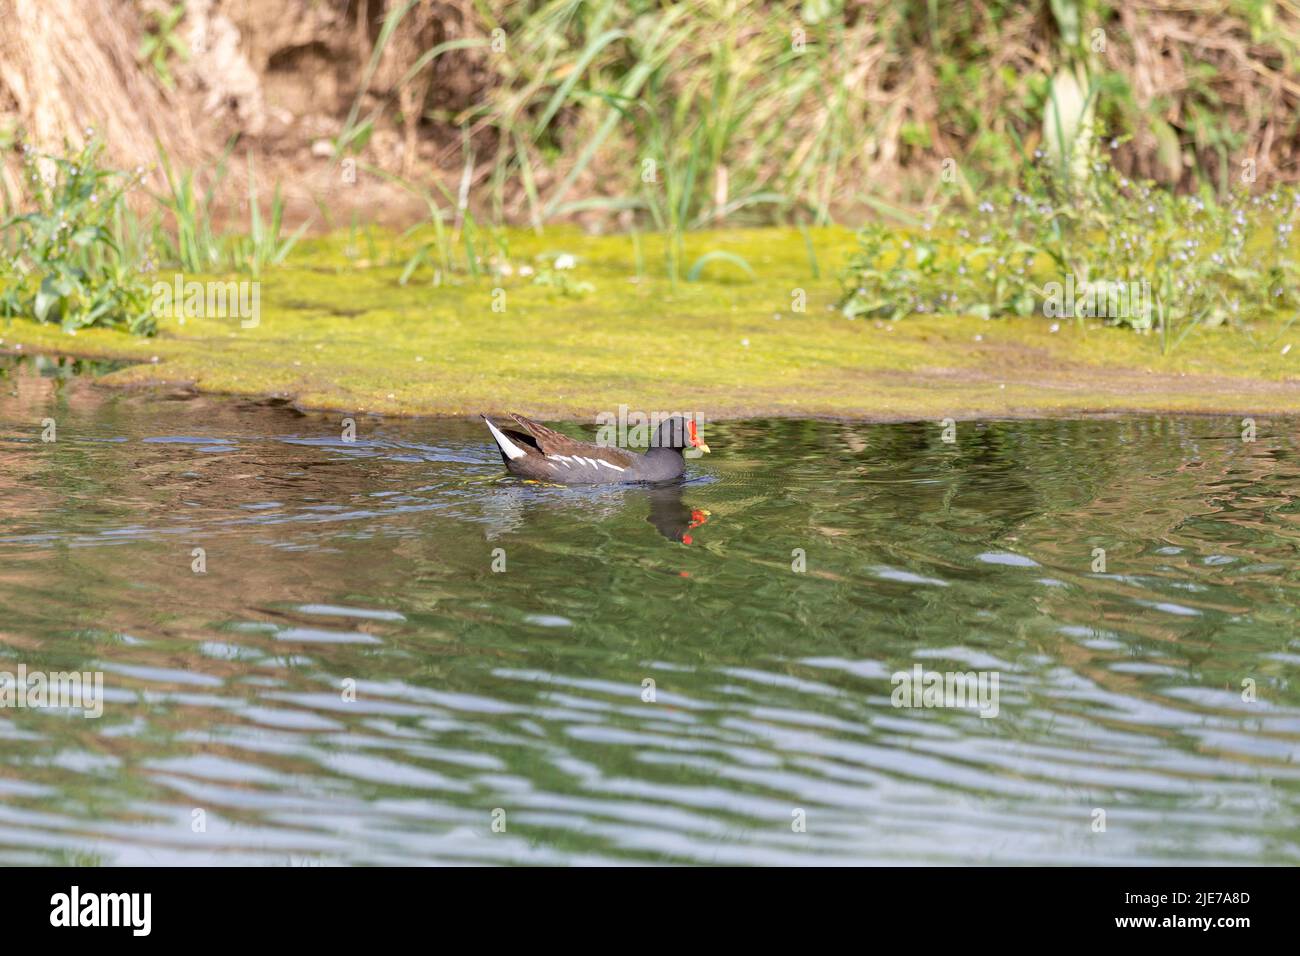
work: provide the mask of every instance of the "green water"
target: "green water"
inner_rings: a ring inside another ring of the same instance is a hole
[[[0,671],[102,671],[103,717],[89,720],[73,709],[0,709],[0,863],[834,862],[1300,863],[1299,470],[1295,421],[1259,421],[1257,441],[1243,443],[1239,421],[1212,417],[962,423],[950,445],[936,426],[750,420],[706,427],[712,450],[676,489],[547,488],[506,479],[481,427],[475,422],[357,419],[357,441],[343,442],[338,418],[208,397],[105,390],[67,366],[29,360],[0,366]],[[891,676],[920,664],[925,672],[976,671],[999,677],[997,717],[958,707],[893,707]],[[44,418],[55,420],[56,441],[41,442]],[[194,573],[194,548],[204,548],[206,573]]]

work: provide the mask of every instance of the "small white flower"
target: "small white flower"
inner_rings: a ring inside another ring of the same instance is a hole
[[[573,255],[565,253],[558,256],[555,260],[554,267],[560,270],[567,269],[571,269],[575,267],[576,261]]]

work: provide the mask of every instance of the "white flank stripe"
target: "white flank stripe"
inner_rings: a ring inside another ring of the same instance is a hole
[[[598,460],[599,464],[617,471],[621,472],[625,470],[625,468],[618,466],[612,464],[603,460]]]
[[[513,460],[525,456],[526,452],[518,447],[508,439],[506,435],[499,430],[490,420],[485,418],[485,420],[493,436],[501,449],[509,459]]]

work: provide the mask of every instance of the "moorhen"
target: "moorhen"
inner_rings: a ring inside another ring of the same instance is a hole
[[[499,429],[485,414],[483,417],[498,447],[507,471],[522,478],[569,484],[662,482],[680,478],[685,468],[683,448],[692,447],[707,453],[710,449],[699,438],[695,421],[678,416],[666,419],[659,425],[650,449],[644,454],[578,441],[517,414],[510,413],[510,417],[523,428],[524,432]]]

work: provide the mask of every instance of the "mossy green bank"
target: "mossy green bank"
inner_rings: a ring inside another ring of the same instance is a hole
[[[856,244],[852,231],[832,228],[717,231],[687,234],[681,281],[667,279],[660,236],[589,236],[567,229],[502,233],[472,252],[485,267],[479,276],[441,274],[424,265],[402,284],[403,269],[420,237],[371,230],[303,240],[285,265],[261,276],[256,326],[236,315],[160,319],[158,336],[148,339],[99,328],[72,334],[22,318],[0,323],[0,349],[117,359],[137,362],[104,378],[117,386],[161,384],[250,397],[275,396],[304,408],[402,415],[460,415],[514,409],[542,418],[587,418],[623,404],[646,411],[690,409],[711,417],[820,416],[873,420],[1021,416],[1124,411],[1181,411],[1256,414],[1300,412],[1300,347],[1300,329],[1275,321],[1196,331],[1166,355],[1157,336],[1069,321],[927,316],[891,322],[847,318],[834,308],[842,292],[839,273]],[[711,251],[732,255],[710,257],[692,282],[685,269]],[[249,281],[247,276],[186,276],[184,280]],[[170,285],[175,275],[167,271],[154,278]]]

